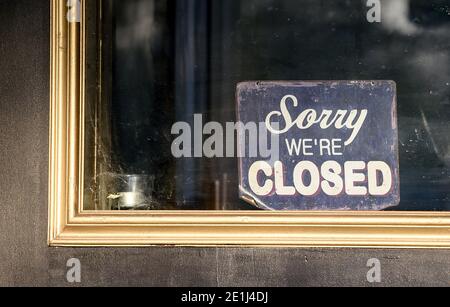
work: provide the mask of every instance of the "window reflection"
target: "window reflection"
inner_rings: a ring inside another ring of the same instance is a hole
[[[381,0],[382,23],[368,23],[366,1],[354,0],[323,1],[309,0],[232,0],[217,1],[197,0],[133,0],[127,1],[103,0],[102,23],[99,28],[102,39],[102,90],[99,117],[99,137],[96,149],[98,160],[95,173],[88,189],[94,191],[98,209],[175,210],[252,210],[256,209],[238,199],[238,172],[236,159],[222,158],[211,159],[201,158],[176,159],[171,155],[172,125],[178,121],[192,122],[194,113],[202,113],[205,121],[235,122],[235,91],[237,83],[247,80],[396,80],[398,87],[402,203],[393,210],[450,211],[450,51],[450,9],[447,1],[407,0]]]

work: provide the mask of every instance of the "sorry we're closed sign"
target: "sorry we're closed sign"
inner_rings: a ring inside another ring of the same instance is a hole
[[[241,124],[239,131],[239,148],[240,194],[243,199],[263,209],[278,210],[379,210],[398,205],[400,200],[398,149],[398,136],[396,106],[396,84],[391,81],[319,81],[317,82],[245,82],[238,85],[237,92],[237,101],[238,119]],[[257,127],[257,134],[253,133],[252,127]]]

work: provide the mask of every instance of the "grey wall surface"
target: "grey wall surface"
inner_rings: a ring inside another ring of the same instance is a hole
[[[234,249],[153,248],[131,249],[86,249],[48,248],[46,244],[47,223],[49,74],[49,0],[0,0],[0,216],[0,286],[69,286],[65,279],[67,259],[74,257],[79,258],[82,264],[82,286],[343,286],[366,286],[367,260],[371,258],[379,258],[382,264],[382,286],[410,286],[430,285],[450,286],[450,251],[382,250],[358,250],[264,249]]]

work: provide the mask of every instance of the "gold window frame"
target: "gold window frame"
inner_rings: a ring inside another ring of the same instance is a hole
[[[84,0],[81,1],[81,23],[69,23],[66,18],[67,11],[66,0],[51,0],[51,85],[49,191],[49,232],[48,241],[51,246],[232,246],[291,247],[351,247],[374,248],[450,248],[450,213],[400,212],[236,212],[197,211],[97,212],[83,210],[83,190],[85,95],[85,27]]]

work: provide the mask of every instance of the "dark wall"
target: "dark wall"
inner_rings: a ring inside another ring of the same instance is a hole
[[[382,262],[383,285],[439,285],[448,286],[450,273],[450,251],[375,250],[245,249],[142,248],[138,249],[82,249],[48,248],[46,244],[47,228],[49,73],[49,0],[0,0],[0,140],[0,286],[23,286],[36,285],[66,286],[66,261],[73,257],[80,258],[82,265],[82,285],[121,286],[138,285],[159,286],[311,286],[366,285],[367,259],[377,258]]]

